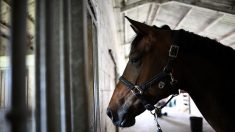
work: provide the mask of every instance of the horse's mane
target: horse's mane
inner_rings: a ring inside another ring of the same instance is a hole
[[[235,50],[228,46],[226,46],[218,42],[207,37],[203,37],[199,35],[187,31],[180,29],[182,30],[178,30],[179,34],[179,41],[180,49],[183,49],[181,50],[189,55],[196,55],[194,54],[210,59],[208,60],[214,61],[218,63],[229,63],[235,65]],[[176,31],[177,33],[176,29],[174,32]]]
[[[232,65],[230,66],[235,66],[235,50],[228,46],[226,46],[220,43],[215,40],[195,34],[191,32],[180,29],[182,30],[172,30],[173,34],[175,33],[173,32],[179,32],[178,38],[176,38],[177,42],[180,47],[180,53],[181,51],[189,55],[198,55],[208,59],[210,61],[212,61],[216,63],[224,63]],[[136,47],[138,43],[143,37],[142,35],[136,35],[133,39],[132,43],[131,44],[131,51]],[[163,26],[160,28],[166,30],[170,29],[168,26]]]

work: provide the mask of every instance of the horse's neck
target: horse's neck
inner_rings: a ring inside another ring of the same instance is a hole
[[[222,68],[218,66],[214,66],[203,61],[193,60],[197,58],[191,57],[193,58],[184,63],[184,74],[185,72],[184,78],[181,83],[183,84],[181,88],[189,93],[191,97],[194,101],[200,111],[209,123],[218,131],[227,130],[225,129],[231,130],[235,130],[235,128],[228,128],[235,125],[228,124],[235,121],[235,115],[234,113],[235,109],[230,107],[235,103],[233,102],[235,95],[235,90],[234,92],[235,87],[233,85],[234,78],[230,72],[226,69],[219,69]]]
[[[180,64],[181,72],[185,75],[182,75],[182,81],[181,79],[182,86],[181,88],[189,93],[192,98],[203,115],[211,125],[219,131],[226,128],[229,124],[225,124],[230,120],[235,121],[235,115],[234,113],[235,109],[231,109],[229,105],[233,103],[233,97],[235,97],[235,88],[233,84],[235,71],[234,68],[229,69],[227,65],[220,64],[220,60],[217,64],[198,55],[199,53],[194,51],[195,55],[191,54],[189,55],[185,54],[180,56],[181,66]],[[190,54],[190,51],[186,52]],[[233,64],[232,62],[227,64]],[[234,127],[229,130],[234,129]]]

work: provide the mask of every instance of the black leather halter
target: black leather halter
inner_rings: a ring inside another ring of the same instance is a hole
[[[179,49],[179,46],[177,45],[172,44],[169,51],[169,56],[167,65],[164,67],[163,71],[162,71],[146,82],[142,84],[136,85],[127,80],[125,77],[121,76],[119,79],[127,88],[131,90],[134,95],[139,99],[140,99],[142,103],[145,107],[146,109],[152,111],[154,108],[155,110],[154,104],[146,100],[145,95],[144,97],[144,92],[148,89],[154,84],[158,83],[158,87],[161,89],[168,85],[174,90],[174,93],[172,94],[177,94],[178,92],[178,90],[175,85],[176,85],[176,79],[175,81],[172,75],[172,70],[174,62],[174,61],[177,57]],[[164,104],[163,108],[165,106]],[[171,100],[167,101],[168,102]]]

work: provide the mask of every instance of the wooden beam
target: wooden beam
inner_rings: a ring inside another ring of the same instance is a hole
[[[190,7],[187,12],[182,16],[184,17],[181,17],[181,18],[178,22],[174,28],[174,29],[178,29],[177,28],[182,22],[192,11],[192,7]]]
[[[216,40],[221,41],[235,34],[235,29],[231,31],[221,37]]]
[[[158,15],[161,8],[161,5],[159,5],[156,9],[155,14],[152,18],[152,19],[150,23],[152,26],[155,19],[156,20]]]
[[[121,12],[124,12],[131,9],[138,7],[138,6],[150,3],[162,3],[170,0],[142,0],[137,2],[129,4],[125,5],[127,4],[125,2],[121,8]]]
[[[206,2],[201,2],[201,0],[187,0],[189,1],[185,0],[173,0],[176,2],[188,5],[190,5],[204,8],[211,9],[211,10],[223,12],[231,14],[235,14],[235,3],[234,5],[231,1],[231,5],[230,3],[226,3],[228,4],[226,5],[221,2],[210,2],[212,3]],[[223,6],[220,5],[224,4],[223,5]],[[216,3],[218,4],[213,4]]]
[[[216,19],[213,21],[212,21],[206,26],[199,31],[198,30],[198,34],[201,34],[205,31],[213,26],[217,23],[223,18],[224,14],[219,14],[221,15],[218,15]]]
[[[233,5],[232,4],[230,8],[226,7],[222,7],[216,6],[212,4],[205,3],[198,1],[200,2],[191,3],[189,4],[194,5],[200,7],[209,9],[217,11],[225,12],[226,13],[235,14],[235,6]],[[183,0],[178,0],[176,1],[182,2],[187,4],[187,1]]]
[[[146,18],[145,23],[149,24],[148,23],[149,17],[151,14],[153,6],[153,4],[150,4]]]
[[[160,6],[159,4],[153,3],[151,8],[151,12],[150,10],[148,18],[146,22],[148,23],[146,24],[152,24],[154,20],[154,18],[155,18],[157,13]]]
[[[204,8],[207,8],[212,10],[219,11],[232,14],[235,14],[235,6],[234,4],[230,5],[230,8],[222,7],[210,4],[203,2],[205,3],[198,1],[200,0],[192,0],[188,1],[184,0],[173,0],[180,3],[189,4],[187,5],[192,5]],[[168,2],[172,0],[142,0],[140,1],[126,5],[125,5],[126,3],[122,4],[125,6],[121,7],[121,12],[124,12],[128,10],[139,6],[144,4],[153,2],[161,4],[162,3]]]

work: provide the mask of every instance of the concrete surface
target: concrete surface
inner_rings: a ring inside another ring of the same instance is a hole
[[[167,110],[168,116],[164,116],[161,118],[159,118],[159,123],[161,127],[163,132],[191,132],[190,125],[190,121],[189,119],[190,115],[185,113],[183,113],[176,111],[169,109],[171,110]],[[120,132],[156,132],[157,130],[156,124],[154,120],[154,117],[147,111],[146,111],[140,115],[136,118],[136,123],[133,127],[127,128],[122,128],[121,127]],[[208,123],[207,123],[205,119],[203,119],[203,132],[215,132]]]

